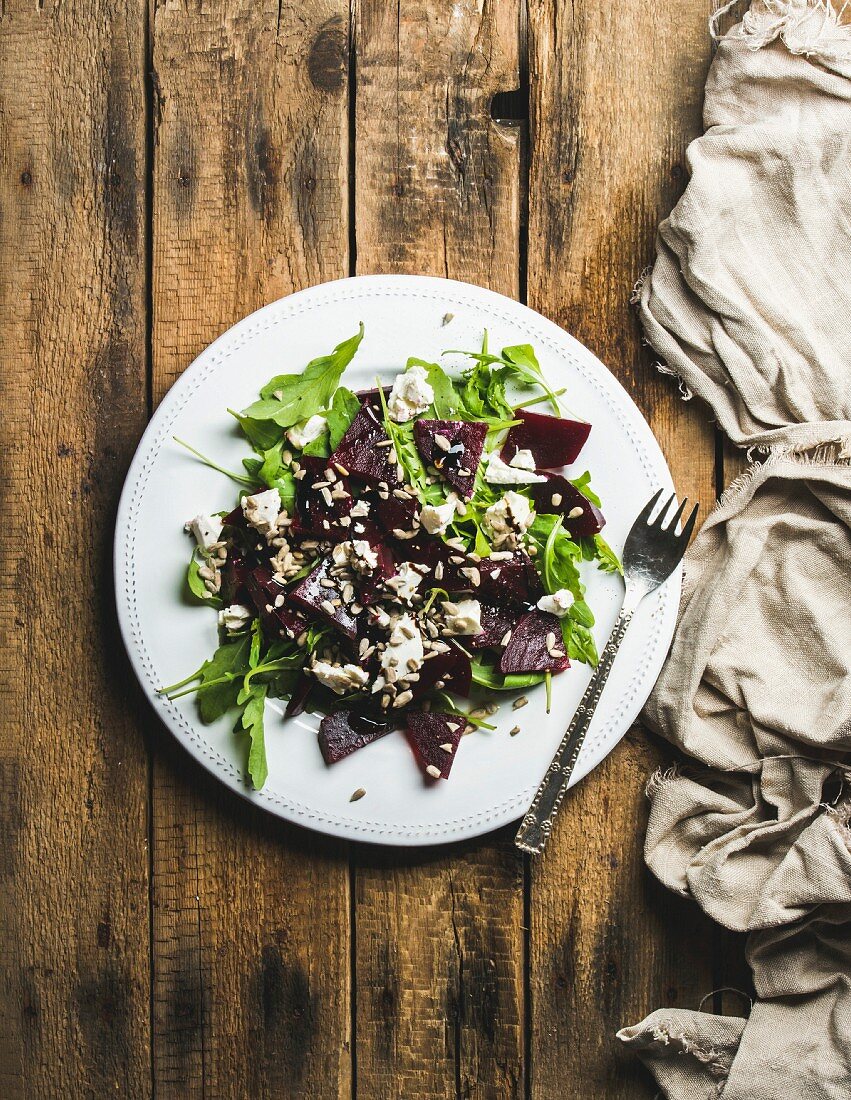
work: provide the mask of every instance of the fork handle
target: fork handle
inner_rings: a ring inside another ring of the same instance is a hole
[[[540,854],[548,841],[553,822],[565,794],[586,735],[619,648],[635,610],[624,608],[620,612],[598,663],[573,718],[525,816],[515,838],[517,848],[532,854]]]

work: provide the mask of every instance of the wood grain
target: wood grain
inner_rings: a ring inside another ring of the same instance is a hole
[[[356,232],[358,273],[393,272],[446,275],[516,295],[519,285],[520,148],[518,131],[495,126],[490,119],[490,97],[518,85],[518,9],[513,1],[484,6],[471,1],[385,4],[376,0],[360,0],[356,28]],[[357,1094],[371,1098],[510,1097],[523,1095],[522,864],[507,833],[458,850],[419,854],[358,852],[356,899]]]
[[[656,225],[673,204],[684,182],[683,147],[699,131],[702,90],[709,59],[707,5],[678,0],[650,13],[636,0],[613,5],[587,0],[565,5],[546,0],[529,0],[529,68],[532,134],[529,208],[528,301],[593,349],[624,383],[646,415],[670,462],[680,491],[709,505],[714,498],[714,437],[703,412],[681,403],[671,382],[655,375],[627,303],[632,285],[650,259]],[[569,798],[545,858],[534,867],[531,898],[532,1096],[546,1098],[556,1094],[569,1080],[572,1094],[624,1098],[651,1097],[655,1089],[636,1063],[620,1058],[614,1032],[663,1003],[694,1007],[714,987],[709,957],[710,923],[653,885],[639,858],[645,817],[643,787],[649,773],[667,756],[636,730]]]
[[[141,729],[128,702],[139,700],[117,636],[111,589],[111,529],[121,481],[145,417],[143,8],[137,3],[26,4],[6,1],[0,21],[0,69],[4,77],[0,115],[0,343],[3,353],[0,453],[2,457],[2,562],[0,792],[0,1091],[5,1100],[23,1097],[149,1095],[149,989],[146,824],[147,759]]]
[[[153,19],[154,127],[153,389],[156,400],[205,345],[250,310],[306,285],[347,274],[348,9],[336,0],[314,0],[308,5],[230,1],[211,7],[157,5]],[[154,1074],[158,1097],[336,1097],[350,1094],[348,851],[256,813],[226,793],[178,754],[158,747],[153,782]]]

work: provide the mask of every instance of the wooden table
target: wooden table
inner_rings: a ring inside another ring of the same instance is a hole
[[[670,753],[636,728],[569,800],[545,859],[532,865],[513,849],[511,829],[460,847],[406,854],[327,841],[251,810],[196,768],[153,719],[129,671],[115,625],[110,564],[113,517],[125,469],[152,409],[197,353],[243,314],[304,286],[354,273],[417,272],[470,280],[526,301],[589,345],[623,381],[653,425],[682,491],[709,504],[730,468],[704,415],[655,372],[627,300],[636,277],[651,259],[654,229],[685,186],[685,145],[699,130],[711,0],[571,0],[364,0],[162,1],[5,0],[0,18],[3,392],[2,737],[0,744],[0,1098],[405,1097],[651,1098],[652,1080],[617,1048],[614,1031],[663,1003],[694,1007],[742,966],[708,922],[652,881],[641,859],[647,777]]]

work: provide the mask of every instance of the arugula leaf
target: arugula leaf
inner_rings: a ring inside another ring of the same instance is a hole
[[[284,465],[281,456],[286,441],[282,440],[263,454],[263,461],[257,471],[257,477],[269,488],[278,488],[281,498],[282,508],[291,514],[295,507],[296,485],[295,479],[290,468]]]
[[[353,358],[363,338],[364,326],[361,322],[358,333],[337,345],[331,353],[314,359],[307,365],[301,374],[277,375],[260,391],[261,399],[244,410],[243,416],[256,420],[271,420],[284,429],[307,419],[329,405],[343,373]]]
[[[599,657],[594,639],[589,629],[581,624],[565,616],[562,622],[563,637],[568,657],[573,661],[578,661],[594,667],[599,663]]]
[[[623,566],[615,552],[601,535],[597,534],[593,539],[597,554],[597,558],[598,568],[603,572],[623,575]]]
[[[498,691],[513,691],[533,686],[543,682],[545,677],[545,673],[526,673],[504,674],[493,664],[486,662],[478,652],[471,658],[472,678],[474,683]]]
[[[308,456],[326,458],[330,455],[331,451],[329,444],[329,439],[328,432],[325,431],[315,439],[306,444],[302,451],[303,455]]]
[[[236,419],[246,437],[258,453],[262,453],[281,441],[281,431],[278,425],[267,420],[258,420],[240,414],[231,409],[226,410]]]
[[[201,566],[196,549],[193,553],[189,563],[186,576],[187,586],[192,596],[202,604],[218,609],[223,606],[222,600],[207,589],[199,571]]]
[[[264,712],[268,685],[253,683],[246,697],[241,700],[244,704],[239,723],[240,728],[249,734],[250,742],[247,765],[250,778],[255,789],[260,790],[268,777],[268,768],[265,745]]]
[[[440,419],[458,419],[462,408],[462,403],[454,384],[452,380],[439,364],[428,362],[411,356],[407,361],[406,370],[414,366],[419,366],[426,371],[429,383],[434,391],[433,405],[436,417]]]
[[[576,479],[570,479],[570,483],[584,496],[596,506],[601,508],[601,499],[590,487],[591,474],[587,470]]]
[[[218,719],[236,704],[240,681],[247,668],[249,645],[249,638],[247,634],[234,641],[219,646],[212,657],[202,665],[200,672],[200,683],[197,688],[199,713],[203,722],[208,723]]]
[[[561,516],[537,514],[529,531],[529,537],[538,545],[540,565],[539,569],[545,589],[551,593],[563,588],[569,589],[575,600],[581,600],[584,592],[580,579],[577,562],[581,555],[581,549],[570,537],[561,524]]]
[[[329,441],[331,450],[335,450],[354,419],[360,408],[361,401],[356,395],[346,388],[341,386],[336,390],[330,407],[326,415],[329,431]]]

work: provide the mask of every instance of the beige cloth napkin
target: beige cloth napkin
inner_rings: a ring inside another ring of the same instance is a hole
[[[743,21],[722,40],[708,78],[704,112],[706,133],[688,149],[691,178],[684,196],[659,233],[657,261],[640,291],[640,312],[649,341],[687,393],[701,397],[736,444],[764,449],[768,457],[731,486],[689,552],[679,627],[665,668],[645,711],[646,722],[698,763],[654,778],[645,853],[649,867],[667,887],[693,898],[723,926],[750,932],[747,951],[758,998],[748,1019],[664,1008],[618,1034],[651,1068],[666,1096],[678,1100],[847,1100],[851,1095],[851,428],[851,31],[817,0],[755,0]]]

